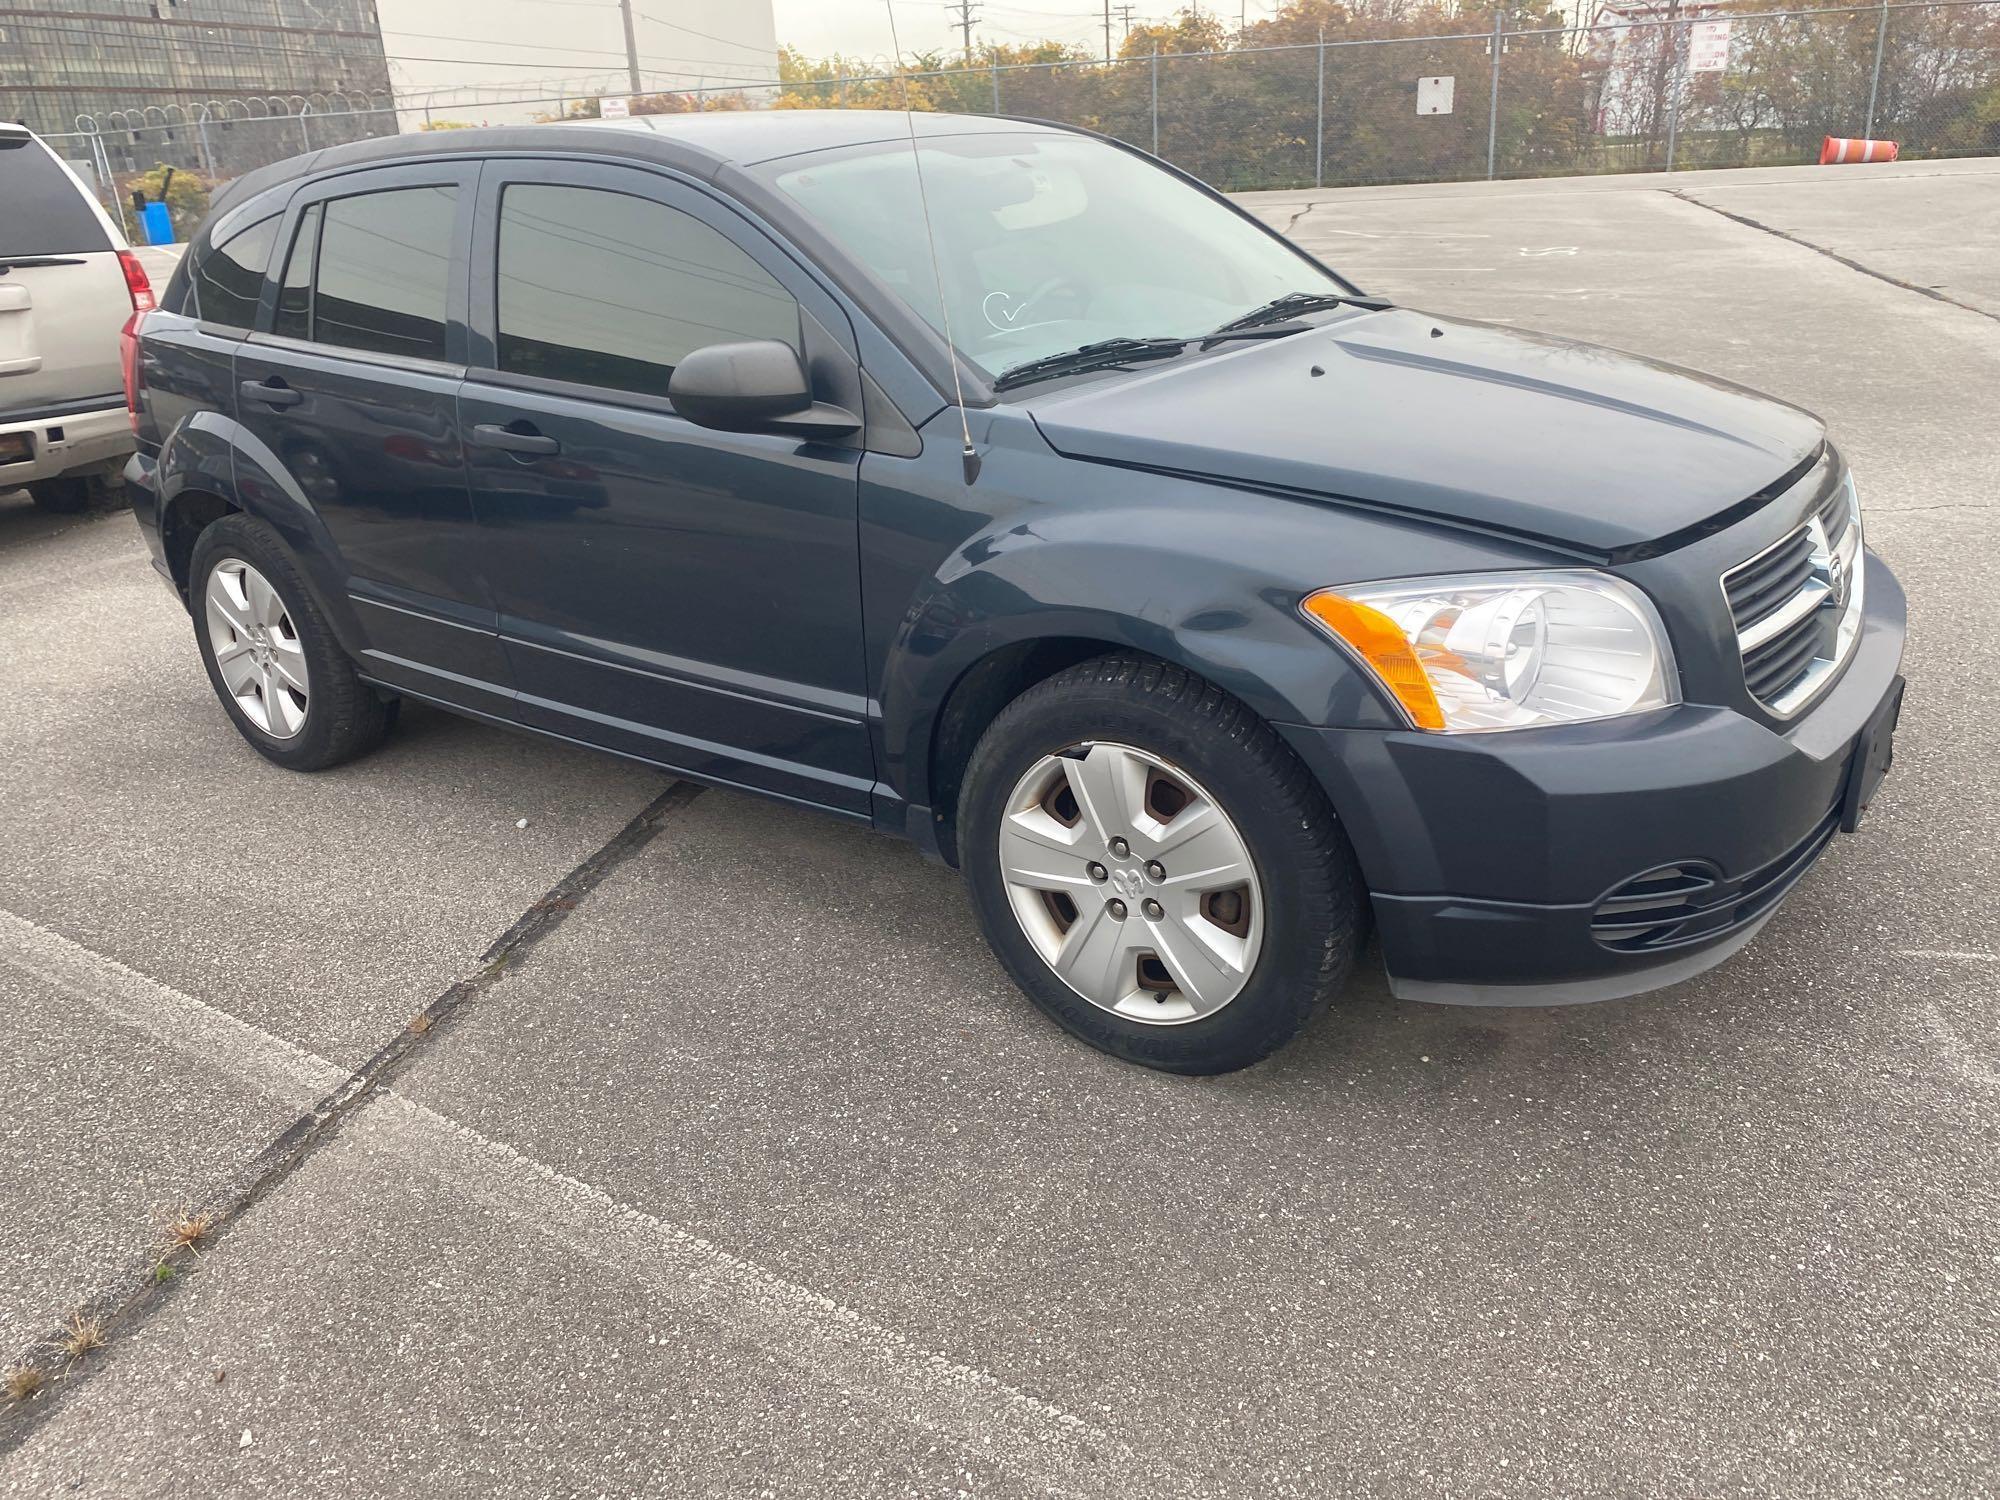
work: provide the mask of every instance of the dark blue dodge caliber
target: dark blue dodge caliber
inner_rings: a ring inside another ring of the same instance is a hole
[[[161,302],[128,327],[125,367],[140,449],[126,475],[157,566],[189,608],[208,677],[242,737],[278,766],[315,771],[374,747],[407,696],[899,832],[964,873],[992,948],[1028,995],[1063,1026],[1120,1057],[1190,1074],[1241,1068],[1282,1046],[1342,983],[1373,925],[1396,994],[1444,1002],[1533,1004],[1621,997],[1694,975],[1748,943],[1839,830],[1853,829],[1888,765],[1901,688],[1904,597],[1864,544],[1854,477],[1810,414],[1729,384],[1588,346],[1388,306],[1175,170],[1111,140],[1034,123],[930,115],[763,112],[423,135],[337,147],[249,174],[223,195]]]

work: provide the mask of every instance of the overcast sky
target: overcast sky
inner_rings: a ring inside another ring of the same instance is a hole
[[[884,0],[773,0],[778,39],[814,56],[833,52],[885,59],[890,54],[889,27]],[[975,0],[974,40],[1007,44],[1053,38],[1101,49],[1103,41],[1103,0],[1032,0],[1022,7]],[[957,11],[940,0],[896,0],[896,23],[905,53],[946,50],[958,46],[960,34],[949,18]],[[1184,0],[1139,0],[1134,9],[1134,19],[1163,18],[1180,9]],[[1249,1],[1250,13],[1270,15],[1276,8],[1275,0]],[[1233,18],[1237,6],[1225,3],[1223,11]],[[1123,26],[1114,18],[1114,44]],[[1216,9],[1213,0],[1203,8]]]

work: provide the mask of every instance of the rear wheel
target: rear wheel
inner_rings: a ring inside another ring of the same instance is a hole
[[[358,677],[277,536],[267,525],[240,514],[213,522],[196,540],[190,570],[197,640],[212,686],[237,729],[258,752],[279,765],[302,771],[326,769],[366,753],[381,741],[389,724],[388,706]]]
[[[979,915],[995,951],[1032,1000],[1072,1032],[1119,1057],[1172,1071],[1213,1074],[1247,1066],[1283,1046],[1342,983],[1364,932],[1362,890],[1351,852],[1318,786],[1269,727],[1236,700],[1198,677],[1151,659],[1115,655],[1084,663],[1032,689],[998,716],[974,752],[961,805],[961,852]]]
[[[96,506],[107,506],[110,502],[110,489],[103,480],[94,475],[76,474],[39,481],[27,486],[31,500],[39,509],[52,514],[80,514]]]

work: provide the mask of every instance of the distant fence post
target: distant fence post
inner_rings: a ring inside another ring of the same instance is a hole
[[[307,122],[307,116],[310,112],[309,102],[302,102],[298,117],[302,139],[307,150],[312,150],[312,143]]]
[[[1151,151],[1156,157],[1159,153],[1159,52],[1156,44],[1151,57],[1150,89],[1151,139]]]
[[[1683,55],[1682,43],[1684,22],[1676,22],[1669,26],[1667,38],[1671,51],[1667,73],[1668,104],[1668,134],[1665,165],[1665,170],[1670,173],[1674,170],[1677,144],[1678,111]]]
[[[1323,187],[1323,167],[1325,132],[1325,89],[1326,45],[1323,24],[1319,28],[1317,56],[1318,71],[1316,101],[1315,162],[1315,188]]]
[[[205,106],[195,106],[200,112],[196,117],[197,144],[206,176],[213,182],[216,176],[215,168],[206,127],[208,115]]]
[[[1001,112],[1001,85],[999,69],[996,61],[989,64],[991,85],[992,111],[997,117]]]
[[[118,190],[106,146],[93,118],[91,137],[92,154],[101,171],[104,190],[108,195],[117,214],[122,233],[129,239],[131,228],[126,216],[123,198]]]
[[[1873,138],[1888,16],[1888,0],[1882,0],[1878,13],[1878,24],[1866,117],[1863,134],[1864,138]]]
[[[1493,27],[1491,43],[1491,74],[1489,96],[1489,127],[1486,174],[1487,181],[1493,180],[1495,174],[1497,135],[1497,117],[1500,82],[1504,19],[1504,12],[1496,10],[1493,15]]]
[[[838,80],[838,107],[843,109],[847,107],[847,77],[843,74]]]

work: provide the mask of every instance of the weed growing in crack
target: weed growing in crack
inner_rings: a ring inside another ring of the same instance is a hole
[[[18,1364],[7,1368],[4,1375],[4,1391],[9,1400],[24,1402],[40,1391],[45,1383],[44,1373],[34,1365]]]
[[[183,1250],[194,1252],[210,1237],[215,1226],[214,1216],[210,1212],[193,1210],[184,1205],[180,1208],[163,1214],[161,1228],[162,1237],[161,1252],[162,1258]]]
[[[72,1313],[57,1341],[72,1363],[92,1352],[103,1348],[105,1344],[105,1332],[102,1320],[79,1309]]]

